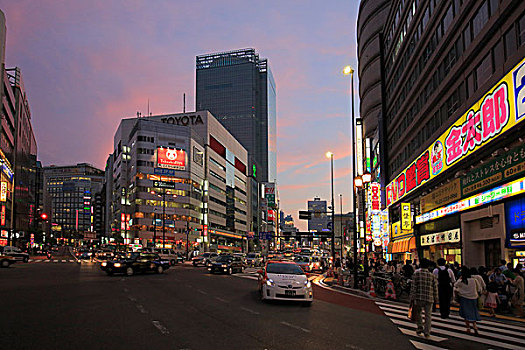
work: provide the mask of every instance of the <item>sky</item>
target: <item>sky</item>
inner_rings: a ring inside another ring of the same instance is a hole
[[[65,165],[87,162],[103,169],[108,155],[113,149],[113,136],[121,119],[136,116],[137,111],[147,114],[148,99],[152,114],[181,113],[183,108],[182,95],[186,92],[186,111],[193,111],[195,98],[195,57],[202,54],[254,47],[262,58],[267,58],[277,85],[277,133],[278,187],[281,209],[294,217],[296,226],[306,231],[306,221],[298,219],[298,210],[307,210],[307,201],[317,197],[330,199],[330,160],[324,155],[328,151],[334,152],[334,185],[336,214],[341,211],[339,193],[343,199],[343,212],[348,212],[352,206],[351,199],[350,78],[342,74],[343,67],[347,65],[357,68],[356,24],[359,1],[355,0],[271,0],[265,1],[143,0],[0,0],[0,9],[5,13],[7,26],[6,67],[20,66],[30,106],[32,123],[38,146],[38,157],[44,165]],[[358,79],[355,73],[355,113],[359,114]]]

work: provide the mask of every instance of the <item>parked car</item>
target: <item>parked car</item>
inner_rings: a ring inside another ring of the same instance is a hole
[[[245,266],[243,262],[241,257],[237,255],[221,255],[213,262],[212,262],[210,267],[207,268],[210,273],[220,272],[224,273],[231,274],[235,272],[243,272]]]
[[[116,259],[107,261],[101,263],[101,269],[109,275],[112,275],[116,273],[124,273],[129,276],[138,273],[151,272],[162,273],[170,267],[170,261],[161,258],[158,254],[150,253],[143,253],[133,252],[130,253],[118,255]]]
[[[256,266],[254,267],[262,266],[264,261],[264,260],[263,256],[259,253],[255,253],[251,252],[253,253],[248,253],[247,258],[247,265],[250,266]]]
[[[16,261],[13,257],[6,255],[4,255],[0,253],[0,266],[6,268],[15,263]]]
[[[200,255],[192,258],[192,262],[193,266],[198,266],[200,265],[207,266],[211,258],[214,258],[218,256],[218,254],[217,253],[207,252]]]
[[[16,260],[17,261],[22,261],[26,264],[29,260],[29,254],[22,251],[20,248],[12,246],[0,246],[0,254],[3,255],[9,256]]]

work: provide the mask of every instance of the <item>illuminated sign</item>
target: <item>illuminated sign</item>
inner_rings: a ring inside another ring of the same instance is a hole
[[[454,229],[447,231],[438,233],[434,233],[426,235],[420,237],[421,246],[433,245],[437,244],[456,243],[460,241],[460,229]]]
[[[420,204],[420,208],[422,213],[424,213],[452,202],[461,199],[460,179],[456,179],[451,182],[440,187],[429,194],[425,196],[421,197]]]
[[[264,183],[264,198],[267,199],[267,205],[272,208],[276,207],[275,192],[275,183]]]
[[[356,120],[356,142],[357,164],[357,174],[362,176],[363,172],[363,132],[362,127],[363,129],[361,117]]]
[[[0,224],[1,226],[5,226],[6,222],[6,210],[5,205],[3,205],[1,206],[0,217]]]
[[[8,183],[3,181],[0,184],[0,202],[6,202],[7,200],[7,193]]]
[[[372,182],[370,185],[371,199],[371,210],[376,211],[382,210],[381,209],[381,205],[380,188],[380,184],[376,182]]]
[[[511,197],[525,192],[525,178],[522,178],[476,195],[469,197],[465,199],[448,205],[416,217],[416,224],[418,224],[433,220],[444,216],[453,214],[487,204],[496,201]]]
[[[465,113],[415,160],[392,181],[386,186],[387,207],[398,201],[418,187],[437,176],[502,135],[525,119],[525,78],[525,58],[510,72],[505,76]]]
[[[186,164],[186,152],[181,149],[171,149],[162,147],[158,147],[156,151],[157,155],[157,167],[162,168],[174,169],[181,170],[185,170]]]
[[[193,125],[204,124],[202,119],[200,115],[187,115],[183,116],[178,116],[163,118],[160,120],[164,123],[168,124],[172,124],[184,126]]]
[[[401,229],[404,230],[411,230],[412,228],[411,204],[409,203],[401,203]]]
[[[174,189],[176,188],[176,183],[174,182],[157,181],[153,181],[153,187],[159,188]]]
[[[506,246],[510,248],[525,246],[525,198],[520,198],[505,203],[505,219],[507,236],[506,239]]]

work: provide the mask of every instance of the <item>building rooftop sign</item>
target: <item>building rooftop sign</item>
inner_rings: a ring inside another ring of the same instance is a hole
[[[436,140],[391,182],[386,187],[387,206],[394,204],[426,182],[434,178],[491,142],[525,120],[525,58],[493,87]]]

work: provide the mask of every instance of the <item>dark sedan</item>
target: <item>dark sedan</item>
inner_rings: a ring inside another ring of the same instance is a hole
[[[129,276],[131,276],[136,273],[154,272],[158,273],[162,273],[170,267],[170,261],[162,259],[156,254],[152,253],[126,253],[128,254],[119,255],[113,260],[106,261],[101,263],[101,269],[109,275],[117,273],[123,273]]]
[[[243,272],[245,266],[241,258],[242,257],[231,255],[220,255],[216,260],[212,262],[210,267],[207,268],[210,273],[214,273],[218,272],[221,273],[226,273],[231,274],[235,272]]]

